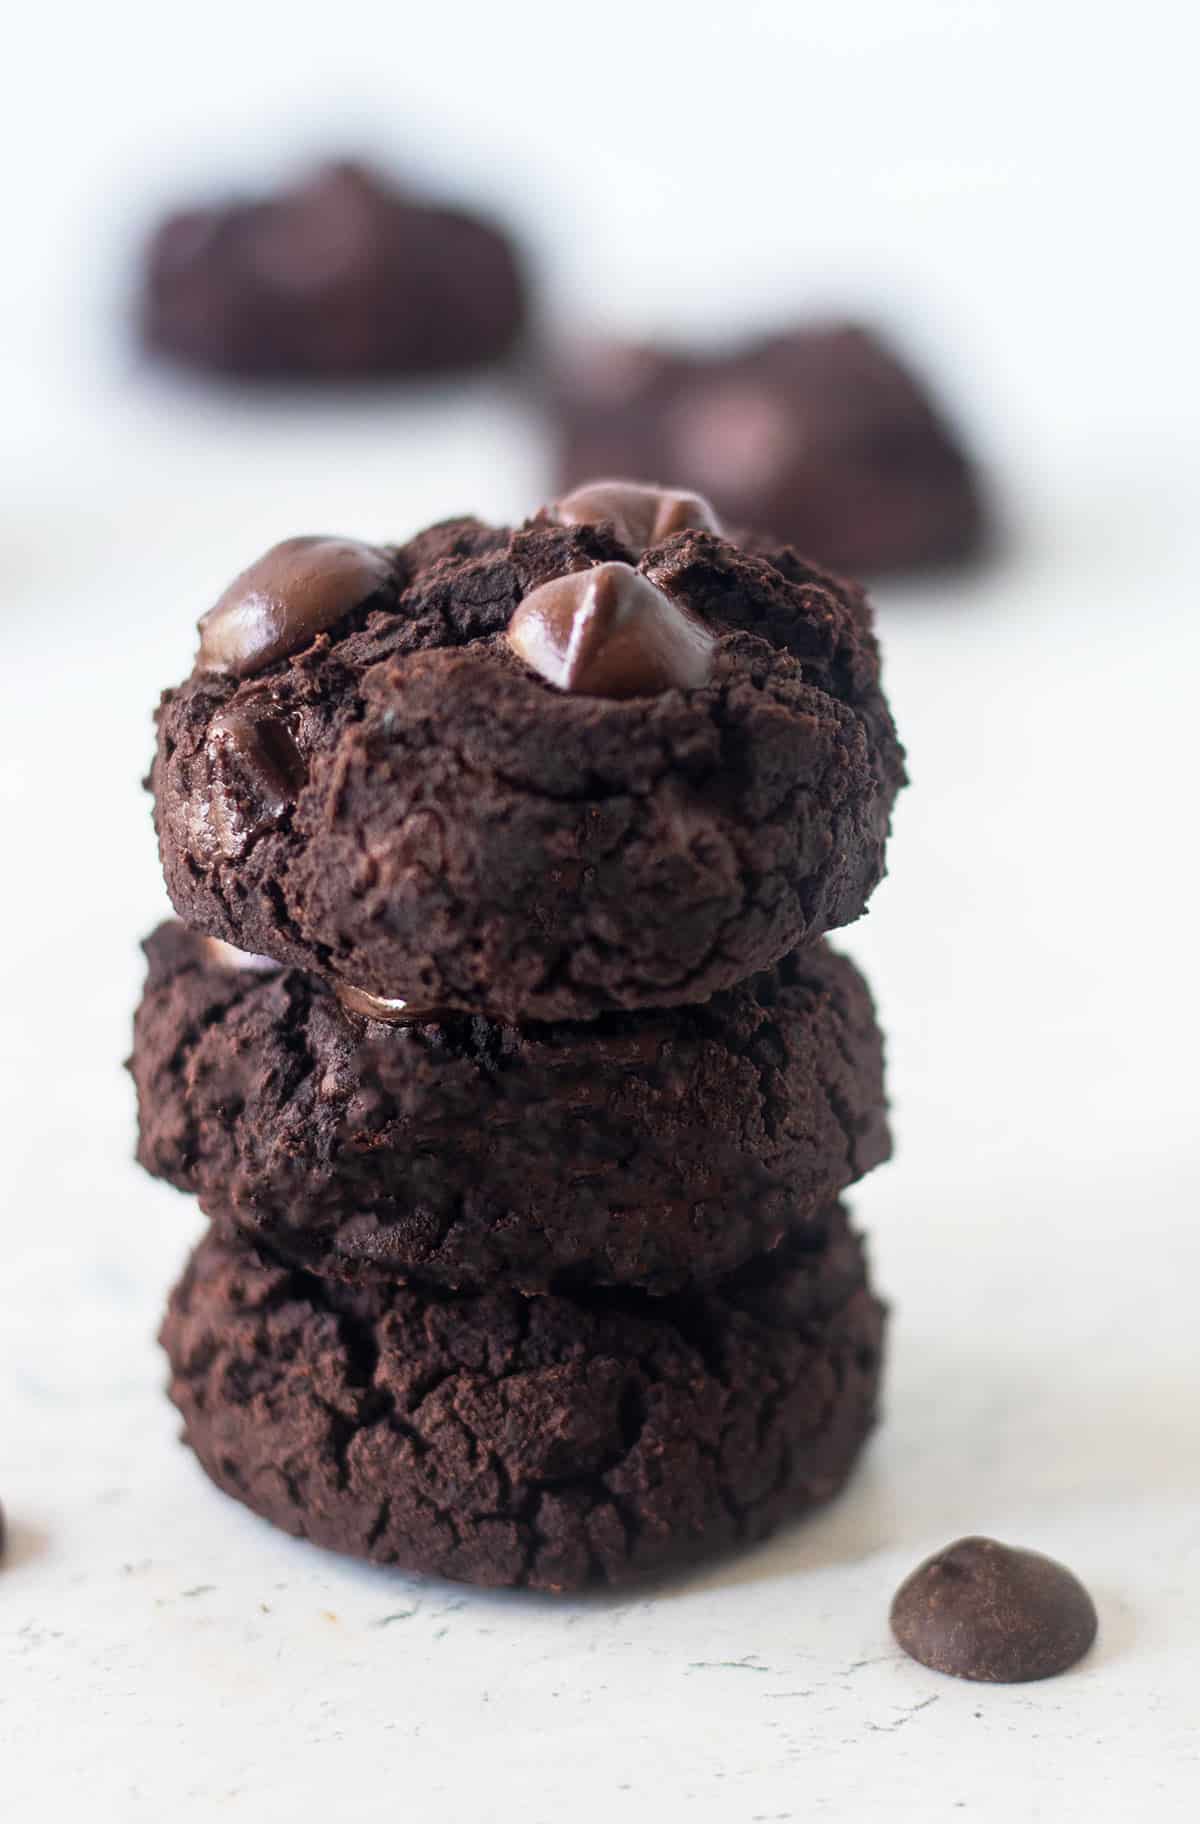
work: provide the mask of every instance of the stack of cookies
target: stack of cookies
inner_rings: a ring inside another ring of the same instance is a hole
[[[560,1590],[631,1578],[750,1539],[839,1489],[875,1418],[883,1317],[839,1193],[888,1155],[880,1036],[864,981],[822,934],[859,916],[882,873],[890,809],[904,773],[860,591],[761,539],[727,537],[700,497],[609,482],[580,489],[514,530],[453,519],[396,548],[305,537],[276,547],[241,575],[204,619],[194,673],[163,699],[151,784],[166,880],[180,919],[153,934],[134,1047],[142,1164],[199,1200],[211,1224],[173,1295],[162,1333],[187,1440],[217,1485],[293,1534],[384,1563],[484,1584]]]

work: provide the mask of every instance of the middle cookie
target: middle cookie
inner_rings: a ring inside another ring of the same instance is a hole
[[[170,922],[148,939],[149,978],[136,1019],[132,1065],[140,1108],[139,1159],[148,1171],[199,1197],[220,1229],[237,1228],[303,1267],[340,1278],[410,1278],[457,1287],[505,1286],[528,1292],[620,1283],[664,1293],[719,1277],[819,1219],[841,1190],[888,1157],[881,1040],[868,990],[854,965],[819,942],[700,1006],[572,1024],[514,1027],[465,1016],[422,1025],[385,1025],[347,1009],[320,979],[239,954]]]

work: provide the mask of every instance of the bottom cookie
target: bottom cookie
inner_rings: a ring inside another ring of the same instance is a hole
[[[789,1243],[705,1292],[662,1299],[615,1292],[578,1297],[435,1293],[410,1287],[351,1288],[272,1263],[244,1243],[209,1237],[199,1245],[171,1299],[160,1337],[171,1362],[171,1397],[184,1416],[186,1438],[217,1485],[281,1527],[329,1548],[403,1568],[484,1585],[562,1591],[629,1580],[766,1535],[776,1524],[838,1491],[875,1419],[884,1313],[868,1286],[862,1248],[840,1207],[830,1212],[823,1236]]]

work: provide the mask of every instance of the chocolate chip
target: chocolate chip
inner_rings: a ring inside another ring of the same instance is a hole
[[[551,683],[566,691],[617,698],[659,693],[672,687],[689,688],[703,685],[710,677],[715,639],[708,629],[628,564],[611,562],[551,580],[528,594],[509,622],[508,640],[517,653]]]
[[[245,678],[308,644],[319,633],[329,629],[386,584],[390,560],[382,549],[354,541],[320,537],[295,537],[274,546],[232,582],[215,605],[200,620],[199,668]]]
[[[352,985],[340,982],[335,984],[335,992],[338,1000],[344,1009],[360,1017],[389,1025],[403,1025],[429,1021],[437,1017],[437,1009],[420,1007],[405,999],[380,997]]]
[[[972,1680],[1001,1683],[1026,1682],[1062,1673],[1084,1655],[1094,1640],[1098,1626],[1095,1608],[1086,1590],[1067,1568],[1040,1554],[1006,1546],[986,1537],[963,1538],[929,1558],[900,1586],[891,1609],[891,1626],[899,1645],[915,1659],[937,1671]]]
[[[204,801],[198,801],[192,823],[194,839],[202,853],[239,856],[252,840],[276,825],[292,805],[306,782],[306,766],[286,723],[252,700],[243,704],[236,701],[212,719],[206,742],[211,784]]]
[[[278,812],[293,801],[306,782],[306,766],[286,723],[270,715],[255,715],[253,711],[234,706],[214,716],[207,739],[214,755],[223,750],[236,758],[242,769],[254,778],[260,797]]]
[[[553,516],[568,527],[612,523],[621,542],[637,554],[690,527],[718,534],[723,530],[711,505],[701,495],[618,480],[603,480],[581,485],[556,503]]]

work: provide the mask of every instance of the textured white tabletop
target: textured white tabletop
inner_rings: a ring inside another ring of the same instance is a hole
[[[521,1819],[523,1824],[834,1820],[1185,1820],[1200,1811],[1200,1148],[1197,1141],[1196,752],[1200,550],[1194,283],[1169,88],[1185,59],[1146,8],[1149,52],[1120,42],[1100,10],[920,5],[859,7],[807,37],[792,7],[748,6],[756,50],[729,48],[740,126],[771,170],[770,207],[755,190],[747,154],[688,140],[703,184],[717,186],[734,248],[775,250],[708,286],[714,321],[770,312],[810,256],[845,272],[900,273],[915,338],[952,324],[947,364],[1005,481],[1013,530],[1006,557],[972,579],[878,590],[889,679],[914,778],[897,818],[891,877],[845,943],[867,965],[889,1034],[898,1157],[853,1198],[894,1311],[886,1419],[845,1498],[764,1548],[649,1592],[574,1602],[488,1596],[354,1567],[282,1537],[213,1491],[177,1440],[153,1336],[165,1291],[199,1225],[193,1208],[132,1166],[132,1094],[120,1067],[141,972],[136,943],[164,911],[141,777],[156,691],[188,667],[194,618],[241,562],[280,535],[308,528],[393,537],[451,509],[518,513],[542,493],[545,461],[528,413],[498,389],[263,409],[128,371],[84,314],[68,348],[65,279],[89,202],[151,162],[155,125],[179,114],[173,157],[197,165],[237,126],[248,156],[253,56],[271,50],[283,112],[303,90],[302,50],[252,24],[214,120],[202,108],[236,9],[215,3],[190,87],[133,102],[150,9],[116,6],[110,68],[81,56],[55,71],[99,149],[87,170],[61,152],[28,225],[39,255],[6,296],[0,563],[0,795],[5,859],[1,938],[0,1493],[11,1531],[0,1579],[0,1810],[10,1818],[114,1820]],[[1099,1645],[1076,1672],[1041,1686],[983,1689],[936,1677],[899,1654],[885,1624],[894,1585],[926,1551],[973,1530],[1059,1555],[1091,1586],[1102,1616]],[[619,211],[594,182],[595,237],[564,218],[559,292],[628,318],[705,317],[694,294],[709,254],[663,252],[649,193],[718,40],[669,7],[637,24],[643,57],[660,70],[643,144],[637,109],[618,110],[624,268],[611,270]],[[489,38],[455,105],[478,151],[500,129]],[[778,101],[783,58],[805,69],[809,112],[754,109],[755,83]],[[639,11],[617,0],[594,55],[610,80]],[[412,24],[426,71],[454,48],[449,23]],[[553,95],[544,105],[565,137],[557,200],[584,168]],[[514,160],[531,157],[529,109],[510,85]],[[1087,83],[1075,83],[1073,26],[1088,21]],[[864,129],[829,148],[852,92]],[[549,23],[549,9],[516,5],[508,24]],[[368,118],[387,137],[379,77]]]

